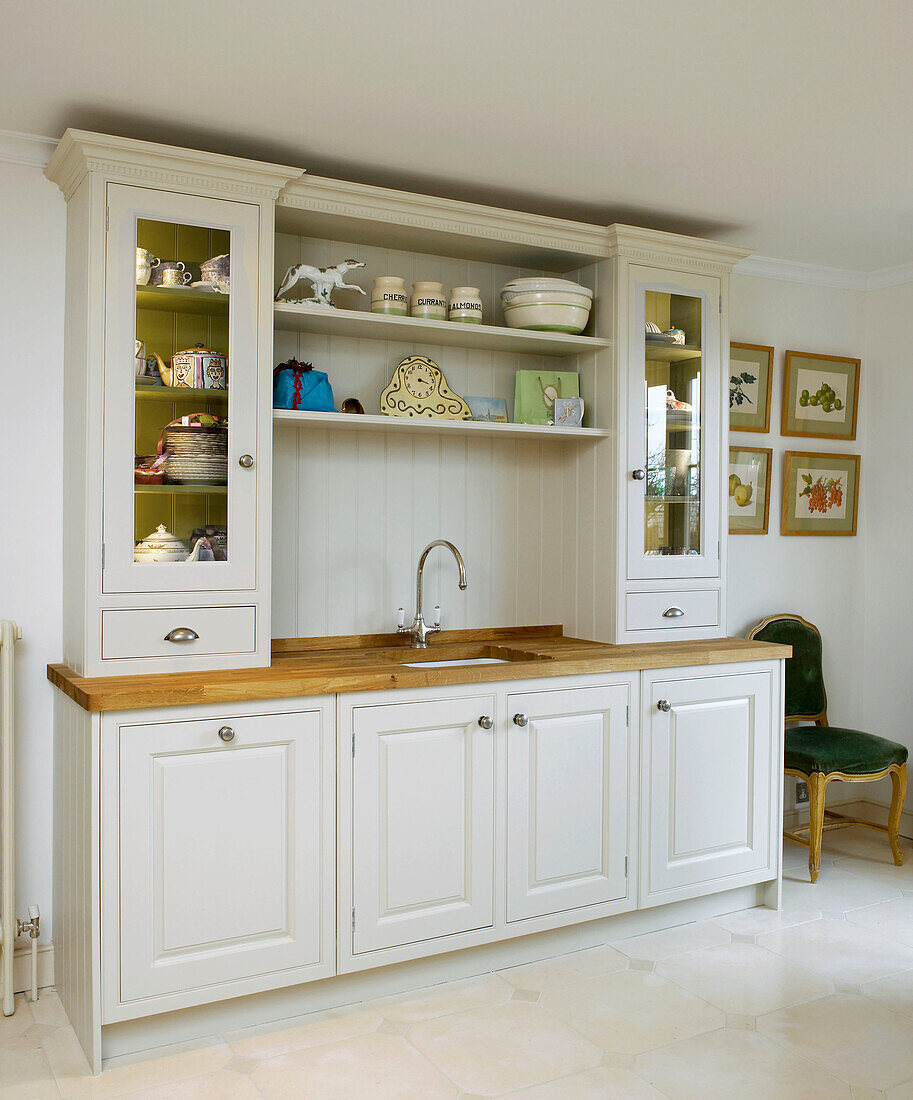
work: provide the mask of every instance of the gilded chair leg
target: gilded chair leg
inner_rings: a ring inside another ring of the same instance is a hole
[[[816,883],[820,871],[825,804],[825,792],[827,781],[825,773],[813,773],[808,777],[809,793],[809,861],[808,865],[811,882]]]
[[[907,777],[906,776],[907,766],[905,762],[898,769],[891,772],[893,791],[888,821],[888,835],[895,864],[899,866],[903,864],[903,855],[899,835],[900,820],[905,801]]]

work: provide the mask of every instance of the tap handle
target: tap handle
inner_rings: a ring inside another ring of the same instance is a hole
[[[402,629],[405,624],[405,611],[403,607],[399,607],[397,610],[398,622],[398,629]]]
[[[441,609],[440,605],[435,605],[434,610],[433,626],[436,628],[440,628],[441,624]]]

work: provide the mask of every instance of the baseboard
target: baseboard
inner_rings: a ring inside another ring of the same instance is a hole
[[[836,812],[877,824],[886,825],[889,811],[889,804],[869,799],[859,799],[852,801],[828,804]],[[807,805],[784,813],[784,827],[788,830],[792,830],[799,826],[808,826],[809,813]],[[913,810],[906,809],[901,813],[900,835],[908,839],[913,839]]]
[[[31,977],[30,946],[27,940],[26,943],[18,945],[14,951],[13,968],[14,991],[17,993],[26,992],[31,989]],[[54,985],[54,951],[53,944],[39,945],[38,952],[38,989]]]

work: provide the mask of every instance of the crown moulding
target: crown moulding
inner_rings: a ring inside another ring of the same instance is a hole
[[[752,254],[751,249],[684,235],[614,223],[605,230],[611,255],[638,262],[654,263],[658,265],[679,264],[701,270],[723,274],[730,272],[736,264]]]
[[[70,197],[88,173],[97,172],[116,179],[158,183],[198,190],[215,190],[232,195],[274,199],[285,185],[303,174],[304,169],[103,134],[67,129],[45,168],[45,175],[58,185],[66,198]]]

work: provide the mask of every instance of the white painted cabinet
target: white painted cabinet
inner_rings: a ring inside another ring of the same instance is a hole
[[[776,875],[781,775],[779,681],[775,665],[736,671],[690,669],[644,675],[642,721],[640,906],[649,906],[769,879]]]
[[[495,777],[494,722],[496,698],[494,693],[357,707],[352,711],[353,751],[352,817],[353,953],[358,954],[491,926],[494,918],[493,895]]]
[[[227,713],[174,721],[108,722],[102,745],[106,795],[102,810],[105,833],[103,902],[106,1012],[111,1020],[327,976],[335,973],[333,881],[335,841],[334,756],[335,728],[332,704],[274,713]]]
[[[507,918],[509,922],[621,899],[626,896],[631,776],[631,741],[628,721],[631,683],[600,687],[584,687],[511,693],[507,700]]]

